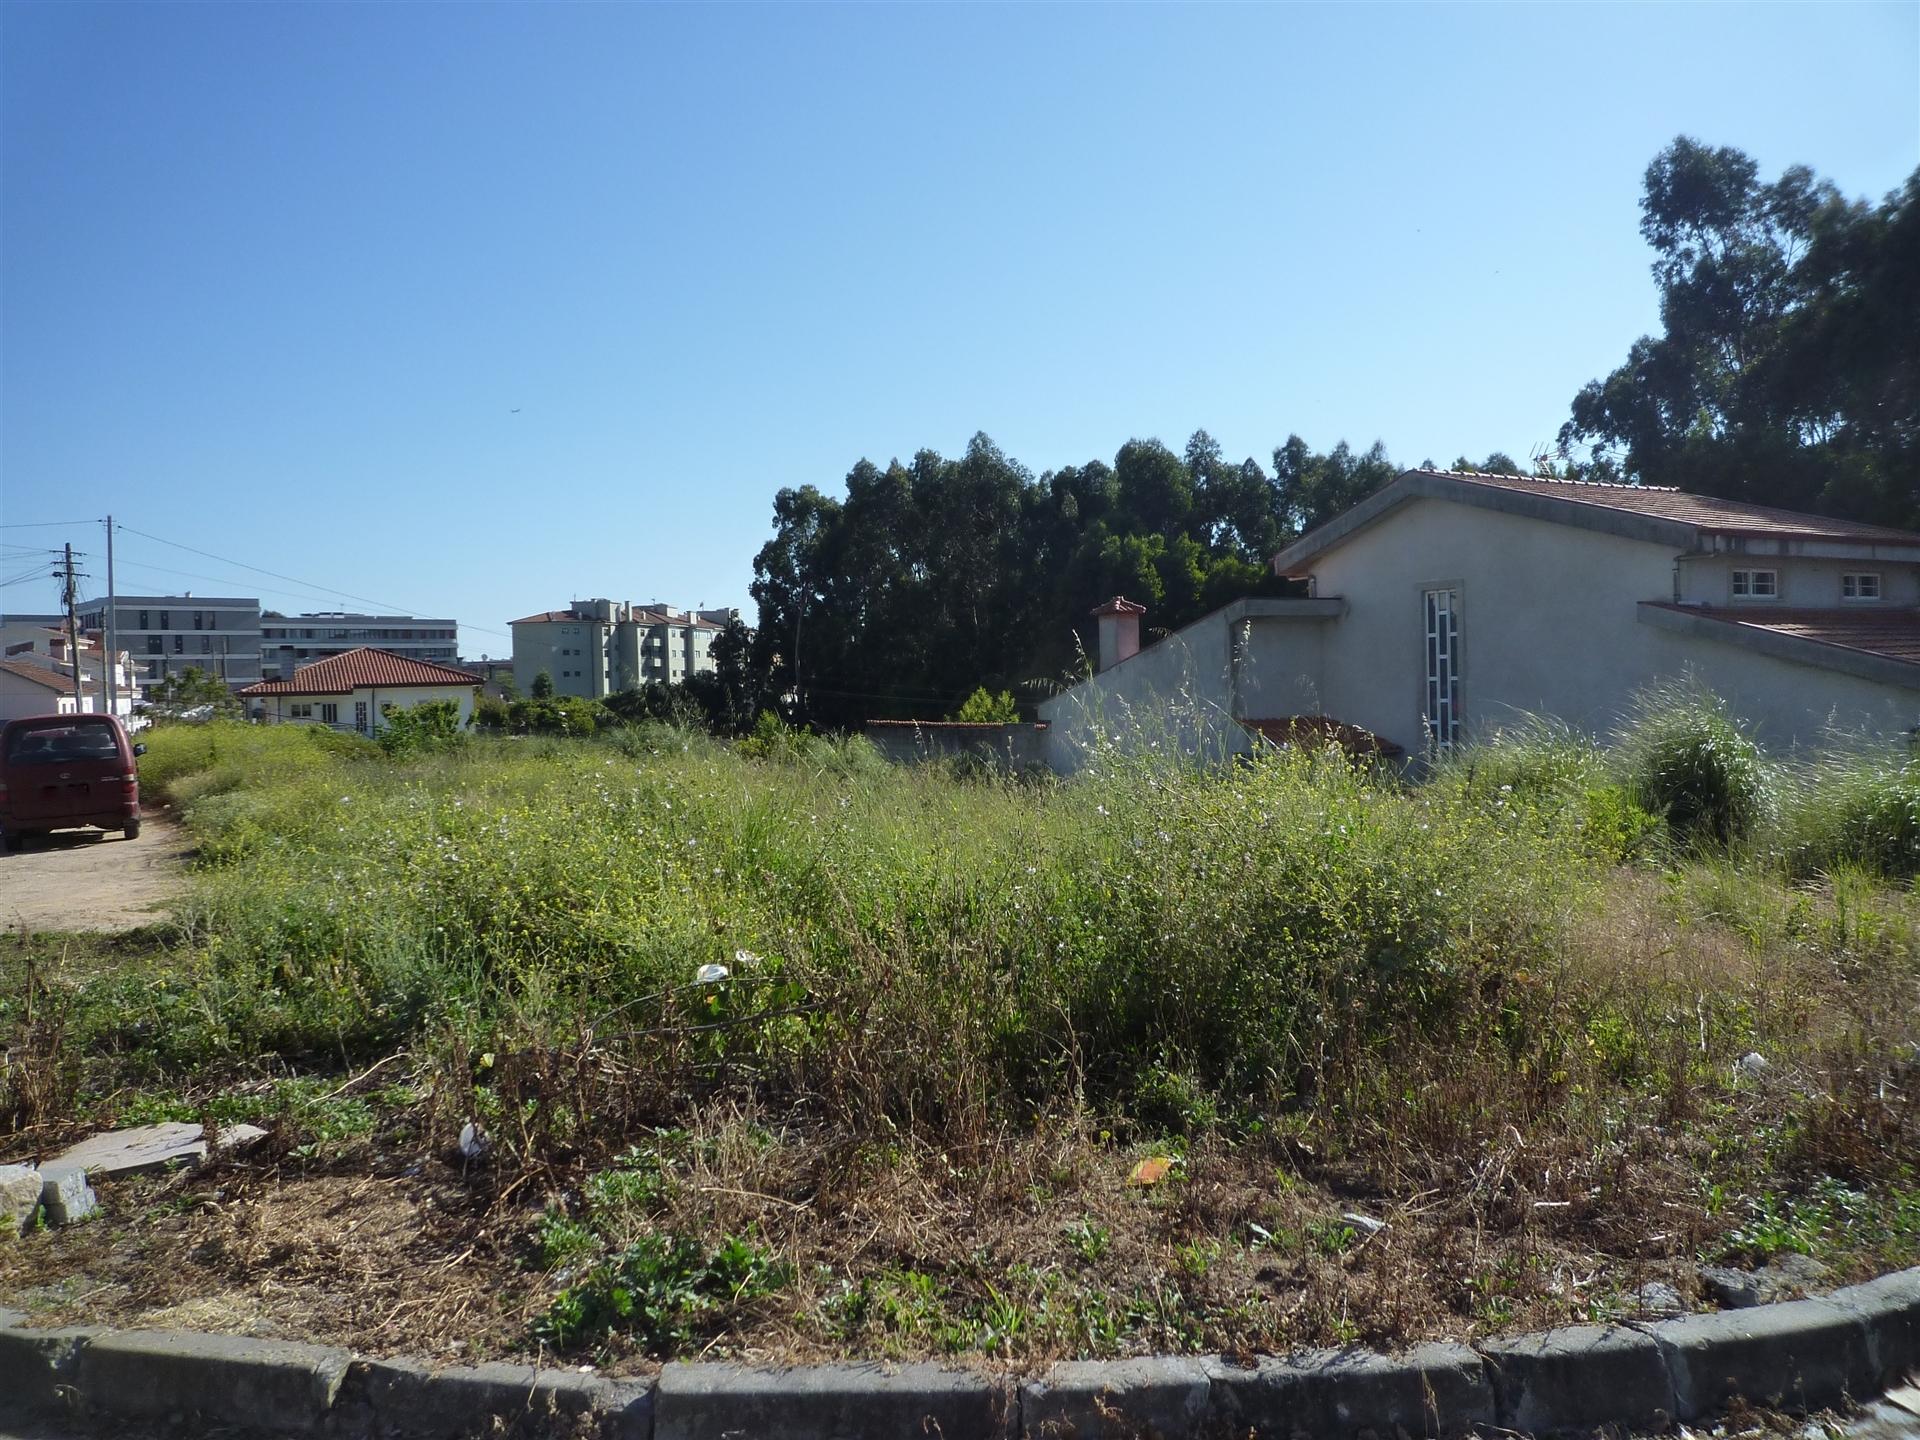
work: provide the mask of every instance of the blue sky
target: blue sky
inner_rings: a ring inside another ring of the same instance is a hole
[[[1677,133],[1748,150],[1768,172],[1803,161],[1851,193],[1879,198],[1920,164],[1920,6],[754,7],[11,4],[0,7],[0,517],[8,546],[75,542],[101,574],[99,527],[17,528],[112,513],[133,528],[310,583],[301,588],[137,536],[122,538],[122,590],[257,593],[278,609],[362,607],[352,595],[461,619],[465,654],[505,652],[505,620],[579,595],[742,606],[779,486],[838,484],[854,461],[960,449],[980,429],[1035,471],[1111,455],[1136,434],[1180,445],[1197,426],[1264,463],[1291,431],[1318,447],[1381,440],[1402,464],[1550,442],[1580,384],[1612,367],[1657,318],[1636,205],[1644,166]],[[0,588],[0,610],[52,609],[52,585]],[[0,578],[31,568],[10,548]]]

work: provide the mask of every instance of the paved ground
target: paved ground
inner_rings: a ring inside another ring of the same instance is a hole
[[[10,929],[116,931],[131,929],[156,919],[156,907],[178,891],[189,840],[178,827],[159,817],[147,816],[139,839],[127,842],[117,832],[73,831],[27,840],[19,851],[0,851],[0,922]]]

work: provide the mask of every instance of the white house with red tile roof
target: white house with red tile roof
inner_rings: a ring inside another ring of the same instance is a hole
[[[0,722],[32,716],[96,712],[104,709],[103,696],[96,682],[89,677],[83,677],[81,694],[77,702],[71,670],[61,671],[40,658],[16,656],[11,658],[0,658]]]
[[[1272,569],[1301,583],[1299,598],[1241,600],[1116,663],[1103,643],[1099,673],[1038,707],[1049,728],[1049,763],[1070,770],[1095,719],[1177,716],[1183,744],[1201,727],[1223,752],[1244,752],[1279,723],[1337,724],[1414,754],[1534,715],[1552,716],[1597,737],[1612,731],[1642,689],[1690,675],[1725,699],[1773,750],[1814,742],[1830,727],[1892,737],[1920,725],[1920,534],[1663,489],[1416,469],[1279,553]]]
[[[362,646],[297,668],[289,678],[248,685],[236,693],[247,703],[249,713],[267,723],[318,724],[372,736],[385,727],[385,708],[405,709],[429,701],[453,701],[462,727],[470,722],[479,677],[463,670]]]

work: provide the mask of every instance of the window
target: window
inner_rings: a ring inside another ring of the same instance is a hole
[[[1458,662],[1459,647],[1458,592],[1447,588],[1424,591],[1424,617],[1426,637],[1426,676],[1425,723],[1433,745],[1439,750],[1450,750],[1456,740],[1460,722]]]
[[[212,652],[212,640],[211,636],[203,635],[200,644],[200,652],[204,655],[210,655]]]
[[[337,724],[338,718],[338,703],[323,703],[320,707],[320,718],[322,722],[331,725]]]
[[[309,702],[294,702],[289,705],[289,718],[311,718],[313,706]]]
[[[143,630],[149,629],[149,612],[143,609],[138,612],[138,629]]]
[[[184,654],[184,635],[175,635],[173,638],[173,652],[176,654]]]
[[[159,629],[164,630],[170,629],[170,612],[166,610],[159,611]]]
[[[368,702],[356,700],[355,705],[355,729],[362,733],[367,733],[368,729],[369,715]]]
[[[1778,576],[1775,570],[1743,570],[1737,569],[1732,572],[1732,594],[1734,598],[1771,599],[1778,597]]]
[[[1842,576],[1842,599],[1848,601],[1878,601],[1881,597],[1881,576],[1876,572],[1848,573]]]
[[[147,654],[152,655],[160,655],[164,653],[164,642],[162,637],[156,634],[147,636]]]
[[[203,628],[203,612],[197,610],[193,612],[193,627],[197,632]]]

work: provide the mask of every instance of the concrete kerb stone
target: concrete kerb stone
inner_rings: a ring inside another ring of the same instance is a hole
[[[100,1332],[80,1349],[77,1390],[86,1413],[127,1417],[196,1416],[235,1425],[279,1432],[318,1433],[325,1423],[352,1357],[346,1351],[334,1348],[212,1334],[163,1331]]]
[[[1660,1345],[1649,1336],[1621,1326],[1581,1325],[1486,1341],[1475,1347],[1489,1367],[1500,1427],[1532,1435],[1586,1431],[1606,1422],[1630,1429],[1664,1429],[1676,1410],[1673,1386]]]
[[[1211,1381],[1209,1363],[1197,1358],[1154,1357],[1107,1362],[1081,1361],[1060,1363],[1051,1367],[1044,1379],[1025,1383],[1019,1390],[1023,1440],[1195,1440],[1208,1428]]]
[[[1707,1417],[1734,1398],[1808,1409],[1849,1396],[1863,1399],[1920,1364],[1920,1268],[1812,1299],[1630,1326],[1580,1326],[1464,1346],[1428,1345],[1397,1355],[1331,1351],[1238,1365],[1213,1357],[1063,1363],[1031,1383],[928,1365],[847,1365],[776,1369],[670,1364],[657,1382],[615,1382],[575,1371],[503,1365],[437,1370],[408,1362],[359,1359],[329,1347],[172,1332],[17,1329],[25,1317],[0,1309],[0,1392],[9,1414],[203,1418],[261,1432],[322,1434],[337,1439],[548,1433],[571,1417],[607,1440],[710,1440],[774,1433],[797,1440],[865,1440],[907,1435],[1090,1440],[1120,1437],[1179,1440],[1225,1433],[1351,1439],[1364,1433],[1449,1436],[1489,1424],[1539,1436],[1615,1425],[1635,1430]]]
[[[1920,1373],[1920,1268],[1913,1268],[1832,1292],[1825,1300],[1859,1316],[1866,1328],[1869,1350],[1873,1363],[1875,1389],[1899,1383],[1908,1375]]]
[[[1006,1440],[1015,1433],[1012,1394],[1004,1378],[920,1364],[890,1366],[875,1364],[820,1365],[787,1369],[753,1368],[722,1364],[675,1363],[665,1366],[654,1390],[653,1440],[750,1440],[777,1435],[783,1440],[877,1440],[881,1438],[937,1436]]]
[[[1686,1423],[1719,1413],[1734,1396],[1791,1411],[1805,1411],[1872,1392],[1875,1378],[1865,1322],[1857,1313],[1818,1298],[1685,1316],[1640,1327],[1659,1345],[1673,1384],[1677,1418]]]
[[[404,1436],[428,1440],[496,1434],[496,1422],[509,1434],[541,1431],[555,1421],[597,1417],[600,1431],[612,1440],[644,1439],[650,1432],[652,1393],[649,1385],[623,1385],[579,1371],[497,1363],[468,1367],[433,1367],[408,1360],[353,1360],[326,1429],[335,1436]]]
[[[1208,1431],[1218,1433],[1288,1436],[1299,1433],[1336,1440],[1361,1434],[1453,1437],[1497,1422],[1494,1394],[1484,1361],[1470,1347],[1450,1344],[1428,1344],[1393,1355],[1357,1350],[1312,1352],[1288,1358],[1264,1358],[1246,1366],[1215,1358],[1204,1362],[1210,1381]]]
[[[34,1330],[14,1328],[22,1318],[9,1311],[0,1313],[0,1358],[0,1396],[5,1398],[0,1415],[53,1418],[68,1411],[76,1391],[80,1357],[85,1345],[100,1332],[89,1328],[45,1329]]]

